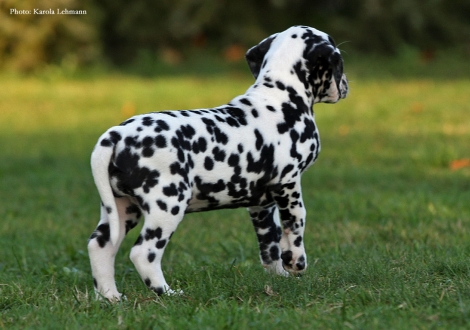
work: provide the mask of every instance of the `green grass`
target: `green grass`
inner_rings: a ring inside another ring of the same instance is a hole
[[[208,107],[222,104],[246,90],[253,80],[249,77],[228,72],[221,76],[189,76],[146,78],[117,74],[78,79],[41,77],[29,78],[2,77],[0,94],[0,328],[11,329],[110,329],[247,329],[303,328],[308,329],[467,329],[470,321],[470,167],[454,171],[448,167],[454,159],[470,158],[469,79],[441,80],[440,76],[400,80],[361,75],[360,65],[351,69],[351,93],[349,98],[335,105],[317,105],[315,110],[322,139],[322,151],[317,163],[303,177],[303,186],[308,215],[305,241],[310,267],[302,278],[280,278],[265,274],[259,263],[256,239],[245,209],[189,214],[180,226],[167,250],[163,262],[166,277],[172,287],[185,290],[184,296],[159,298],[145,288],[127,256],[139,229],[130,233],[117,257],[116,278],[119,290],[129,299],[115,305],[94,300],[86,243],[99,218],[99,198],[93,184],[89,166],[89,156],[96,140],[105,129],[122,121],[134,108],[137,113],[166,109]]]

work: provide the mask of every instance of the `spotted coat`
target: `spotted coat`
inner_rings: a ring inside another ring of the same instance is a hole
[[[165,248],[185,213],[226,208],[247,207],[258,237],[261,262],[268,271],[284,275],[304,271],[307,265],[303,242],[306,215],[300,185],[301,174],[315,161],[320,150],[319,134],[314,119],[313,104],[320,102],[334,103],[347,96],[348,87],[339,50],[329,36],[311,27],[297,26],[267,38],[247,52],[246,57],[256,81],[244,94],[235,98],[226,105],[210,109],[155,112],[130,118],[120,125],[111,128],[100,137],[92,155],[92,171],[102,202],[101,219],[88,244],[96,292],[109,299],[120,299],[114,280],[114,256],[126,233],[134,227],[143,213],[145,222],[140,235],[131,251],[131,258],[145,284],[159,294],[173,292],[165,281],[160,264]]]

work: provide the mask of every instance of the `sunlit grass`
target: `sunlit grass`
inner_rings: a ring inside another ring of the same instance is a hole
[[[421,328],[466,328],[470,319],[470,269],[468,265],[470,246],[470,168],[450,169],[453,160],[470,158],[469,80],[409,79],[374,79],[351,75],[351,95],[336,105],[317,105],[314,110],[322,141],[322,151],[317,162],[303,178],[303,189],[308,215],[305,241],[310,265],[307,274],[301,278],[279,278],[266,275],[259,264],[256,239],[245,209],[189,214],[177,230],[164,258],[164,270],[171,285],[185,291],[185,296],[159,299],[145,288],[128,258],[128,252],[138,234],[138,229],[130,233],[117,257],[116,277],[119,288],[129,300],[113,307],[93,300],[91,275],[86,252],[86,242],[99,218],[99,199],[93,184],[89,166],[89,156],[96,140],[106,128],[118,124],[132,114],[163,110],[217,106],[244,92],[254,80],[249,76],[228,74],[221,77],[158,77],[153,79],[116,75],[86,79],[0,78],[0,323],[0,328],[109,328],[240,329],[250,327],[268,329],[285,327],[390,329]]]
[[[234,96],[244,92],[252,82],[249,78],[226,77],[222,79],[212,78],[189,78],[185,77],[146,79],[116,75],[85,81],[61,79],[52,82],[34,78],[9,81],[0,92],[1,119],[0,126],[7,132],[27,133],[41,131],[66,132],[72,129],[82,129],[88,127],[97,127],[102,128],[119,123],[135,113],[142,113],[170,109],[196,108],[217,106],[226,102]]]

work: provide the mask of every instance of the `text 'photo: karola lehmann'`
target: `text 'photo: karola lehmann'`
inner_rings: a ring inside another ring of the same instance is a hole
[[[39,8],[31,9],[23,9],[11,8],[9,11],[10,15],[86,15],[88,11],[84,10],[74,10],[63,8],[65,9],[56,8],[58,9],[51,9],[53,8],[45,9],[37,9]]]

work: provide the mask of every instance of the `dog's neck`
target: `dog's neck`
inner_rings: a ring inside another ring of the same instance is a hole
[[[314,97],[311,86],[307,82],[306,77],[303,78],[305,83],[301,81],[298,76],[299,74],[292,69],[286,74],[277,70],[271,70],[267,69],[261,71],[254,84],[246,92],[245,96],[255,95],[267,99],[278,99],[281,103],[290,101],[295,109],[303,112],[312,113],[313,111]],[[293,79],[287,83],[280,77],[285,77],[290,75]]]

